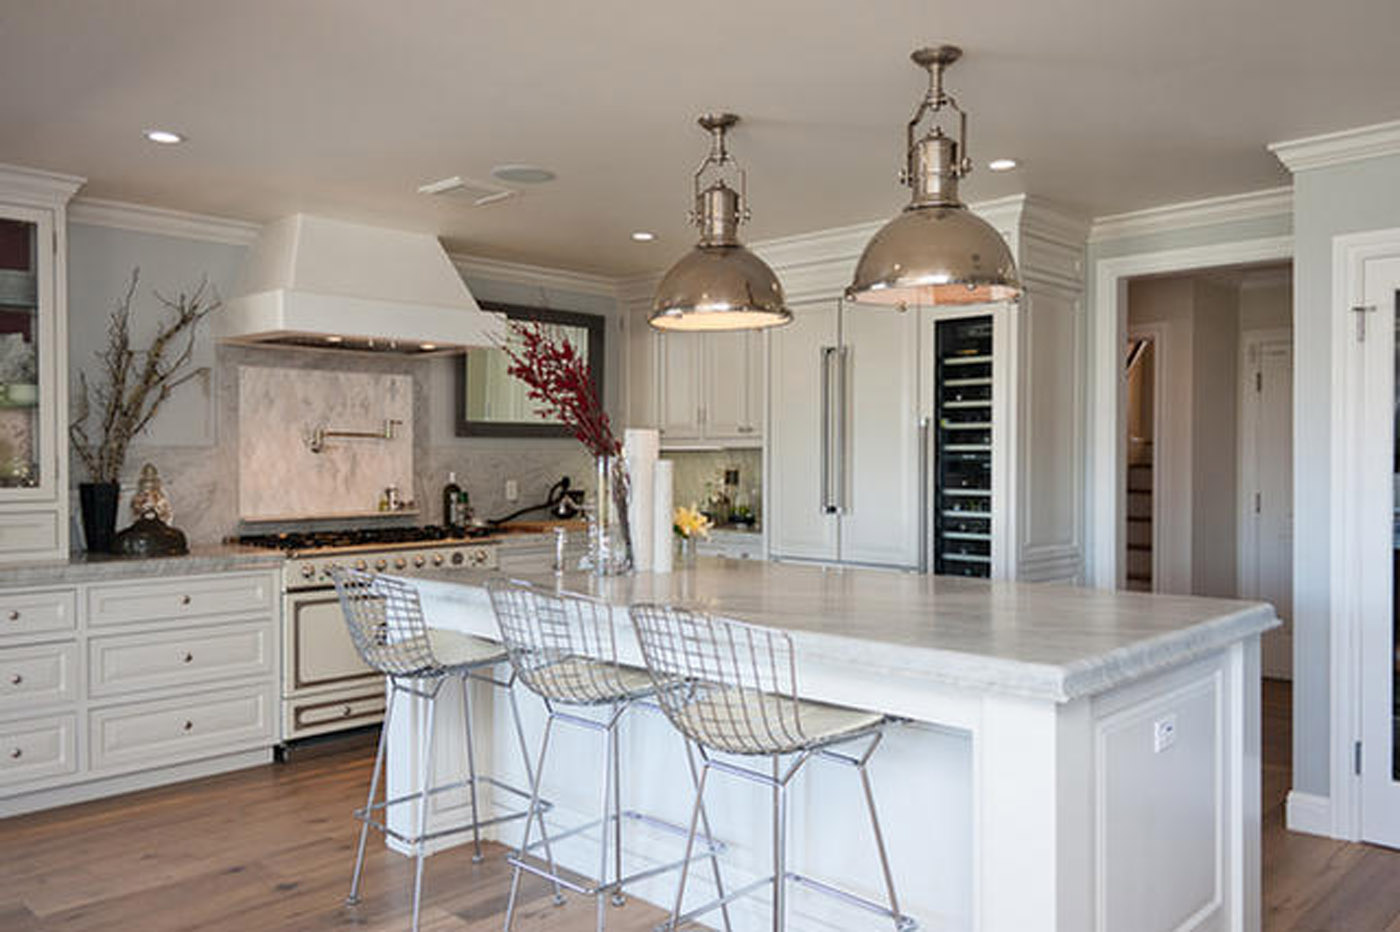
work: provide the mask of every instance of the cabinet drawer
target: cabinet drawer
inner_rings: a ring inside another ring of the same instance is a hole
[[[11,591],[0,592],[0,641],[13,636],[53,632],[71,631],[75,628],[76,608],[76,593],[72,590],[41,592]]]
[[[74,700],[76,696],[78,650],[76,643],[65,643],[0,649],[0,711],[8,712],[53,703]]]
[[[88,642],[89,695],[99,697],[150,688],[173,686],[246,676],[270,676],[276,671],[274,626],[265,622],[245,622],[140,634],[93,637]]]
[[[96,709],[89,713],[91,762],[93,771],[128,769],[197,759],[204,756],[271,745],[274,739],[273,690],[270,686],[223,690],[171,699]]]
[[[89,587],[87,601],[89,626],[96,627],[161,620],[252,613],[272,613],[275,608],[275,593],[272,574],[249,573],[156,580]]]
[[[294,723],[298,731],[334,723],[345,728],[356,727],[381,720],[386,707],[386,695],[382,689],[372,694],[333,701],[298,703],[293,706]]]
[[[77,732],[75,715],[64,715],[51,717],[0,723],[0,786],[19,784],[38,779],[74,773],[77,769]]]
[[[0,514],[0,558],[13,558],[20,559],[43,553],[51,554],[57,551],[60,545],[58,515],[56,511],[37,511]]]

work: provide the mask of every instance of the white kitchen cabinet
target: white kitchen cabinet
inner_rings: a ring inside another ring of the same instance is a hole
[[[0,817],[264,762],[277,741],[279,664],[279,574],[271,569],[118,581],[82,582],[59,588],[0,591]]]
[[[766,338],[763,332],[747,331],[711,333],[659,333],[646,324],[646,303],[638,296],[628,319],[628,426],[658,428],[663,448],[678,448],[702,446],[757,447],[763,444],[766,400]]]
[[[978,211],[1003,233],[1016,256],[1025,292],[1018,303],[966,308],[895,309],[840,303],[840,295],[870,231],[835,232],[827,239],[754,246],[783,280],[795,318],[791,325],[771,331],[765,496],[769,552],[772,558],[929,569],[937,500],[933,421],[938,321],[978,314],[993,320],[991,463],[991,576],[1001,578],[1074,583],[1083,576],[1082,463],[1083,437],[1082,262],[1086,225],[1032,199],[1016,196]]]
[[[66,246],[66,204],[82,183],[82,179],[0,165],[0,315],[4,320],[5,346],[0,354],[0,501],[0,562],[66,558],[68,550],[68,500]]]
[[[918,315],[889,308],[846,305],[830,300],[794,308],[794,323],[773,333],[772,415],[769,494],[770,553],[777,558],[842,562],[918,569],[920,561],[920,426],[918,418]]]

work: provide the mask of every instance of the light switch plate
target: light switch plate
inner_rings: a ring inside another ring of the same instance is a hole
[[[504,493],[505,499],[509,502],[516,502],[519,498],[519,492],[518,481],[514,479],[508,479],[505,483],[505,489]]]
[[[1155,721],[1153,729],[1154,743],[1154,753],[1160,753],[1168,749],[1174,744],[1176,739],[1177,719],[1176,714],[1170,714]]]

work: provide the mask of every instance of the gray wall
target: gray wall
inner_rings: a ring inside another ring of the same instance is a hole
[[[1332,400],[1331,336],[1332,308],[1332,240],[1336,235],[1400,226],[1400,155],[1301,172],[1294,180],[1295,271],[1294,276],[1294,451],[1295,542],[1294,549],[1295,672],[1293,692],[1294,789],[1323,796],[1330,793],[1329,753],[1330,735],[1330,496],[1321,492],[1331,488],[1330,458],[1333,441],[1330,415]]]
[[[415,430],[416,480],[414,494],[424,509],[419,521],[440,521],[439,493],[449,470],[455,470],[482,515],[494,516],[543,498],[548,487],[564,472],[585,487],[591,472],[588,458],[575,441],[462,438],[455,437],[455,357],[410,361],[213,345],[206,331],[198,334],[193,364],[210,367],[210,378],[189,381],[169,401],[143,437],[131,447],[121,482],[129,494],[143,461],[157,464],[176,510],[175,524],[185,530],[192,543],[212,543],[237,530],[236,367],[246,364],[327,368],[360,368],[409,373],[415,377],[415,416],[424,429]],[[246,247],[79,224],[69,224],[69,364],[71,388],[76,392],[79,371],[96,372],[94,354],[105,342],[108,317],[116,299],[123,293],[133,267],[141,268],[140,292],[133,306],[133,342],[143,346],[162,310],[150,289],[169,294],[191,290],[205,275],[224,297],[231,295]],[[606,352],[605,402],[615,418],[622,399],[622,341],[613,297],[516,283],[467,278],[478,299],[603,314],[609,318]],[[518,505],[504,501],[505,479],[516,479],[521,487]],[[71,471],[74,484],[87,478],[75,455]]]

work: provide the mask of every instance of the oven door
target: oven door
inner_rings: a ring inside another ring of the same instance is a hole
[[[286,593],[284,603],[285,647],[284,695],[290,698],[313,692],[379,685],[380,676],[362,662],[351,639],[334,588]]]

